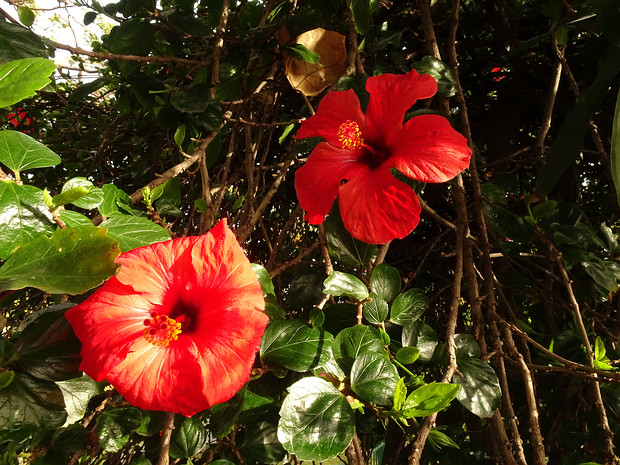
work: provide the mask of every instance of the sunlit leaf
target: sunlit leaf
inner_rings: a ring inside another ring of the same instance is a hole
[[[122,214],[111,214],[109,218],[102,222],[100,228],[107,228],[108,235],[118,241],[121,252],[123,252],[154,243],[171,239],[168,231],[162,227],[152,222],[148,218]]]
[[[324,282],[324,293],[336,296],[341,296],[343,295],[359,301],[366,299],[368,296],[368,290],[365,284],[358,278],[350,274],[337,271],[334,271]]]
[[[314,377],[304,378],[290,386],[281,408],[277,437],[287,451],[301,460],[307,460],[322,461],[342,453],[351,441],[355,432],[355,420],[354,413],[344,395],[328,382],[322,379]]]
[[[401,289],[401,280],[399,271],[395,268],[382,262],[373,269],[370,281],[370,290],[386,302],[391,302],[399,293]]]
[[[501,391],[498,378],[492,367],[488,363],[476,358],[463,357],[458,359],[458,369],[460,373],[453,376],[453,381],[461,385],[461,389],[458,393],[457,398],[463,406],[476,415],[482,418],[487,418],[492,416],[495,410],[501,406]]]
[[[63,294],[79,294],[100,284],[106,279],[116,273],[118,266],[114,261],[120,253],[117,240],[107,236],[105,228],[76,227],[57,230],[50,238],[42,237],[29,242],[18,249],[0,268],[0,290],[20,289],[24,287],[34,287],[50,293]]]
[[[445,409],[456,396],[460,388],[458,384],[439,383],[433,382],[420,387],[411,393],[406,399],[402,408],[402,413],[405,418],[420,417],[424,417]]]
[[[355,359],[351,369],[351,389],[364,400],[377,404],[387,406],[391,406],[393,401],[394,395],[399,378],[398,372],[392,363],[381,353],[368,352],[362,354]]]
[[[0,107],[6,107],[14,104],[28,97],[35,95],[35,92],[51,82],[49,76],[57,69],[53,60],[41,58],[25,58],[0,65]],[[33,12],[28,7],[23,11]]]
[[[332,347],[334,356],[339,365],[346,371],[350,370],[356,358],[365,353],[374,353],[385,354],[384,343],[378,330],[369,326],[357,325],[342,330],[334,339]]]
[[[41,143],[29,136],[20,132],[11,130],[0,131],[0,162],[16,173],[24,170],[54,166],[60,163],[61,159],[58,155]]]

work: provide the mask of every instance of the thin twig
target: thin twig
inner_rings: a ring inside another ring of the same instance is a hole
[[[162,432],[161,441],[161,446],[158,460],[157,465],[169,465],[169,455],[170,443],[172,432],[174,428],[174,422],[175,414],[171,412],[166,412],[164,422],[164,427]]]

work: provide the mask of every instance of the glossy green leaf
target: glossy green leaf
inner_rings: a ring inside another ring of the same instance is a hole
[[[419,361],[428,361],[432,359],[435,350],[438,344],[438,337],[436,332],[427,324],[421,321],[416,321],[403,327],[402,336],[402,346],[417,347],[420,351]]]
[[[169,240],[170,236],[169,232],[162,227],[154,223],[147,218],[122,214],[113,214],[99,226],[107,229],[108,235],[118,241],[121,252],[125,252],[130,250],[157,242]]]
[[[0,390],[5,388],[9,386],[14,379],[15,375],[15,372],[11,370],[7,370],[1,373],[0,374]]]
[[[427,440],[432,447],[436,450],[440,450],[444,448],[454,448],[459,449],[459,446],[448,436],[437,428],[433,428],[429,433]]]
[[[405,383],[405,378],[400,378],[397,383],[394,394],[393,405],[393,411],[399,411],[402,407],[407,396],[407,387]]]
[[[35,17],[34,13],[29,7],[25,6],[18,6],[17,11],[19,20],[24,26],[29,27],[33,24]],[[0,77],[2,74],[0,72]]]
[[[16,339],[14,349],[18,357],[17,362],[22,369],[34,377],[45,380],[56,381],[71,379],[79,376],[80,372],[79,367],[81,360],[80,352],[81,346],[64,314],[71,305],[49,306],[36,314],[34,318],[29,322]]]
[[[378,265],[373,269],[370,281],[370,288],[372,292],[385,301],[389,303],[398,295],[401,289],[401,280],[399,271],[395,268],[389,265],[383,263]]]
[[[256,263],[252,263],[251,266],[255,273],[259,281],[264,296],[271,295],[275,296],[275,291],[273,283],[269,274],[267,270],[262,266]]]
[[[100,188],[95,187],[88,179],[81,177],[76,177],[67,181],[62,188],[62,193],[68,192],[80,188],[87,190],[86,195],[77,198],[68,202],[80,208],[87,209],[93,209],[98,207],[102,203],[104,196]]]
[[[329,215],[325,221],[325,226],[329,255],[336,261],[345,265],[356,266],[366,266],[376,258],[378,251],[378,246],[367,244],[352,237],[344,227],[337,208],[337,203],[335,203],[333,208]]]
[[[298,460],[307,460],[322,461],[335,456],[343,452],[351,441],[355,432],[355,420],[354,413],[344,395],[328,382],[316,377],[308,377],[300,380],[289,387],[287,396],[282,404],[277,436],[285,449],[291,454],[295,454]]]
[[[36,57],[37,58],[26,58],[13,61],[0,65],[0,107],[6,107],[14,104],[28,97],[35,95],[35,92],[51,82],[49,76],[57,69],[53,60]],[[32,13],[30,9],[26,7],[26,10]]]
[[[98,207],[100,214],[105,217],[108,217],[115,213],[127,213],[133,216],[140,216],[142,212],[133,208],[131,197],[125,192],[112,184],[106,184],[101,187],[104,197],[102,202]]]
[[[332,346],[334,356],[338,364],[348,373],[357,357],[365,353],[374,353],[385,354],[385,347],[379,331],[372,327],[359,325],[343,329],[334,339]]]
[[[20,289],[24,287],[34,287],[50,293],[63,294],[80,294],[100,284],[105,280],[116,273],[118,266],[114,261],[120,253],[117,241],[107,235],[105,229],[86,227],[78,227],[56,230],[50,238],[42,237],[29,242],[18,249],[0,268],[0,290]]]
[[[60,217],[65,223],[67,227],[79,227],[84,226],[91,227],[95,227],[91,220],[87,217],[81,213],[70,210],[61,209],[58,213]]]
[[[564,172],[575,160],[580,152],[583,139],[589,123],[596,111],[600,109],[603,99],[607,96],[611,84],[620,70],[620,46],[611,43],[605,50],[600,58],[597,75],[592,83],[580,95],[574,107],[565,119],[553,144],[545,156],[545,162],[537,180],[537,188],[544,195],[548,194],[557,183]]]
[[[58,155],[41,143],[29,136],[20,132],[11,130],[0,131],[0,162],[7,166],[11,171],[18,172],[28,169],[40,168],[54,166],[60,163],[61,159]]]
[[[360,34],[364,34],[367,32],[369,24],[371,8],[370,7],[371,0],[351,0],[349,4],[350,8],[352,12],[356,30]]]
[[[457,90],[457,83],[448,65],[436,58],[431,56],[426,56],[421,60],[412,64],[412,66],[419,74],[427,74],[433,77],[437,82],[438,89],[437,94],[442,97],[451,97],[455,95]]]
[[[67,416],[61,391],[55,383],[37,379],[23,373],[16,373],[12,383],[7,387],[0,390],[0,432],[30,427],[55,428],[63,425]]]
[[[415,362],[420,356],[421,352],[419,348],[415,347],[401,347],[396,351],[395,357],[400,363],[405,364],[411,364]]]
[[[67,416],[66,424],[71,424],[83,418],[91,398],[100,392],[99,384],[86,375],[82,377],[56,382],[62,392],[66,408]]]
[[[16,248],[44,235],[53,233],[56,226],[44,202],[42,191],[33,186],[21,185],[11,181],[1,181],[0,186],[0,259],[6,260]]]
[[[106,77],[100,77],[89,82],[83,83],[77,86],[71,93],[68,98],[69,103],[77,103],[81,102],[86,99],[89,95],[94,93],[106,85],[110,85],[112,81],[109,77],[105,76]]]
[[[141,425],[142,415],[138,409],[132,407],[130,408],[119,408],[103,411],[97,419],[96,429],[95,430],[101,446],[106,452],[116,452],[123,448],[128,441],[130,433],[134,431]]]
[[[272,322],[268,325],[262,338],[260,351],[261,357],[265,363],[277,365],[295,371],[304,372],[319,364],[321,357],[326,350],[326,344],[331,344],[331,335],[318,328],[309,327],[299,320],[282,320]]]
[[[83,186],[79,186],[72,188],[68,189],[63,192],[52,197],[51,200],[52,207],[64,206],[65,205],[73,202],[85,196],[90,192],[90,188]],[[44,191],[44,196],[46,195],[46,191]]]
[[[307,47],[302,44],[294,44],[285,48],[286,52],[292,57],[299,60],[306,62],[315,64],[320,62],[321,55],[316,52],[307,48]]]
[[[372,292],[370,295],[371,300],[365,303],[363,307],[363,315],[366,320],[372,324],[380,324],[384,322],[387,318],[389,311],[389,307],[387,302]]]
[[[402,408],[402,413],[405,418],[420,417],[424,417],[443,410],[448,407],[451,401],[456,397],[461,387],[457,384],[439,383],[433,382],[420,387],[411,393],[407,398]]]
[[[604,343],[598,335],[595,340],[594,349],[594,355],[596,360],[601,361],[605,358],[606,354],[606,349]]]
[[[248,456],[258,462],[265,464],[272,464],[280,462],[285,458],[286,452],[277,437],[277,426],[271,423],[265,421],[261,421],[252,426],[251,430],[251,434],[246,434],[240,446],[241,452],[244,456]]]
[[[400,294],[395,298],[391,308],[391,314],[390,321],[396,324],[403,326],[410,324],[416,321],[422,316],[428,305],[428,301],[426,296],[422,290],[418,289],[412,289],[402,294]]]
[[[463,357],[458,359],[458,369],[460,373],[453,376],[453,381],[461,385],[461,389],[458,393],[457,398],[463,406],[476,415],[482,418],[487,418],[492,416],[495,410],[501,406],[501,391],[498,378],[492,367],[488,363],[476,358]]]
[[[17,24],[2,20],[0,23],[0,56],[4,62],[8,62],[24,58],[37,57],[48,58],[50,54],[47,47],[40,37],[27,28]]]
[[[324,293],[335,296],[346,296],[357,301],[361,301],[365,299],[369,296],[367,287],[360,279],[350,274],[337,271],[334,271],[324,282]]]
[[[170,448],[170,456],[174,458],[190,458],[199,452],[207,443],[208,433],[199,416],[194,417],[186,418],[178,417],[175,423],[175,427],[172,433]]]
[[[365,400],[379,405],[392,406],[394,395],[399,378],[398,372],[390,360],[386,358],[383,354],[374,352],[366,352],[357,357],[352,365],[350,378],[351,388],[359,397]]]
[[[602,260],[595,256],[593,256],[586,261],[582,262],[582,265],[587,274],[599,285],[608,291],[613,292],[618,288],[618,281],[620,278],[620,264],[614,260]]]
[[[610,162],[611,172],[616,191],[618,204],[620,205],[620,90],[616,99],[616,100],[612,129],[612,133],[610,151]]]
[[[456,353],[457,357],[470,357],[479,358],[481,355],[480,347],[474,337],[468,334],[457,334],[454,336],[454,340],[456,348]]]

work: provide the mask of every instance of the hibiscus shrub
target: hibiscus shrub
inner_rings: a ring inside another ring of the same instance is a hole
[[[8,464],[296,464],[305,461],[351,464],[617,464],[620,411],[618,264],[620,165],[618,77],[620,70],[620,7],[615,0],[451,1],[388,2],[383,0],[305,1],[220,0],[150,2],[123,1],[91,4],[83,22],[112,21],[110,31],[92,43],[92,53],[38,37],[29,27],[42,21],[25,5],[13,16],[0,8],[0,302],[3,310],[0,358],[0,462]],[[53,58],[63,49],[73,52],[79,70],[93,69],[96,79],[75,81]]]

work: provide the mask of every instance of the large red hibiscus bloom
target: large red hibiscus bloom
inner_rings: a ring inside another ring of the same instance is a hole
[[[303,122],[295,138],[322,137],[325,141],[318,144],[305,164],[296,172],[295,185],[300,205],[306,212],[306,219],[312,224],[320,224],[329,212],[336,197],[345,227],[354,237],[368,243],[379,244],[408,235],[418,224],[421,207],[414,190],[394,177],[390,170],[395,168],[409,178],[428,183],[446,182],[468,167],[471,153],[465,138],[453,129],[446,119],[438,115],[418,115],[403,124],[405,113],[417,100],[433,96],[437,89],[436,81],[429,75],[421,75],[413,70],[403,75],[386,74],[368,78],[366,88],[370,95],[366,114],[362,113],[359,101],[353,90],[331,92],[320,102],[316,115]]]
[[[232,397],[248,379],[268,318],[263,312],[265,305],[260,285],[249,262],[226,223],[222,221],[205,235],[181,238],[153,244],[124,253],[119,257],[120,271],[83,303],[68,310],[65,314],[83,345],[81,369],[97,381],[106,380],[132,404],[140,408],[173,412],[189,416]]]

